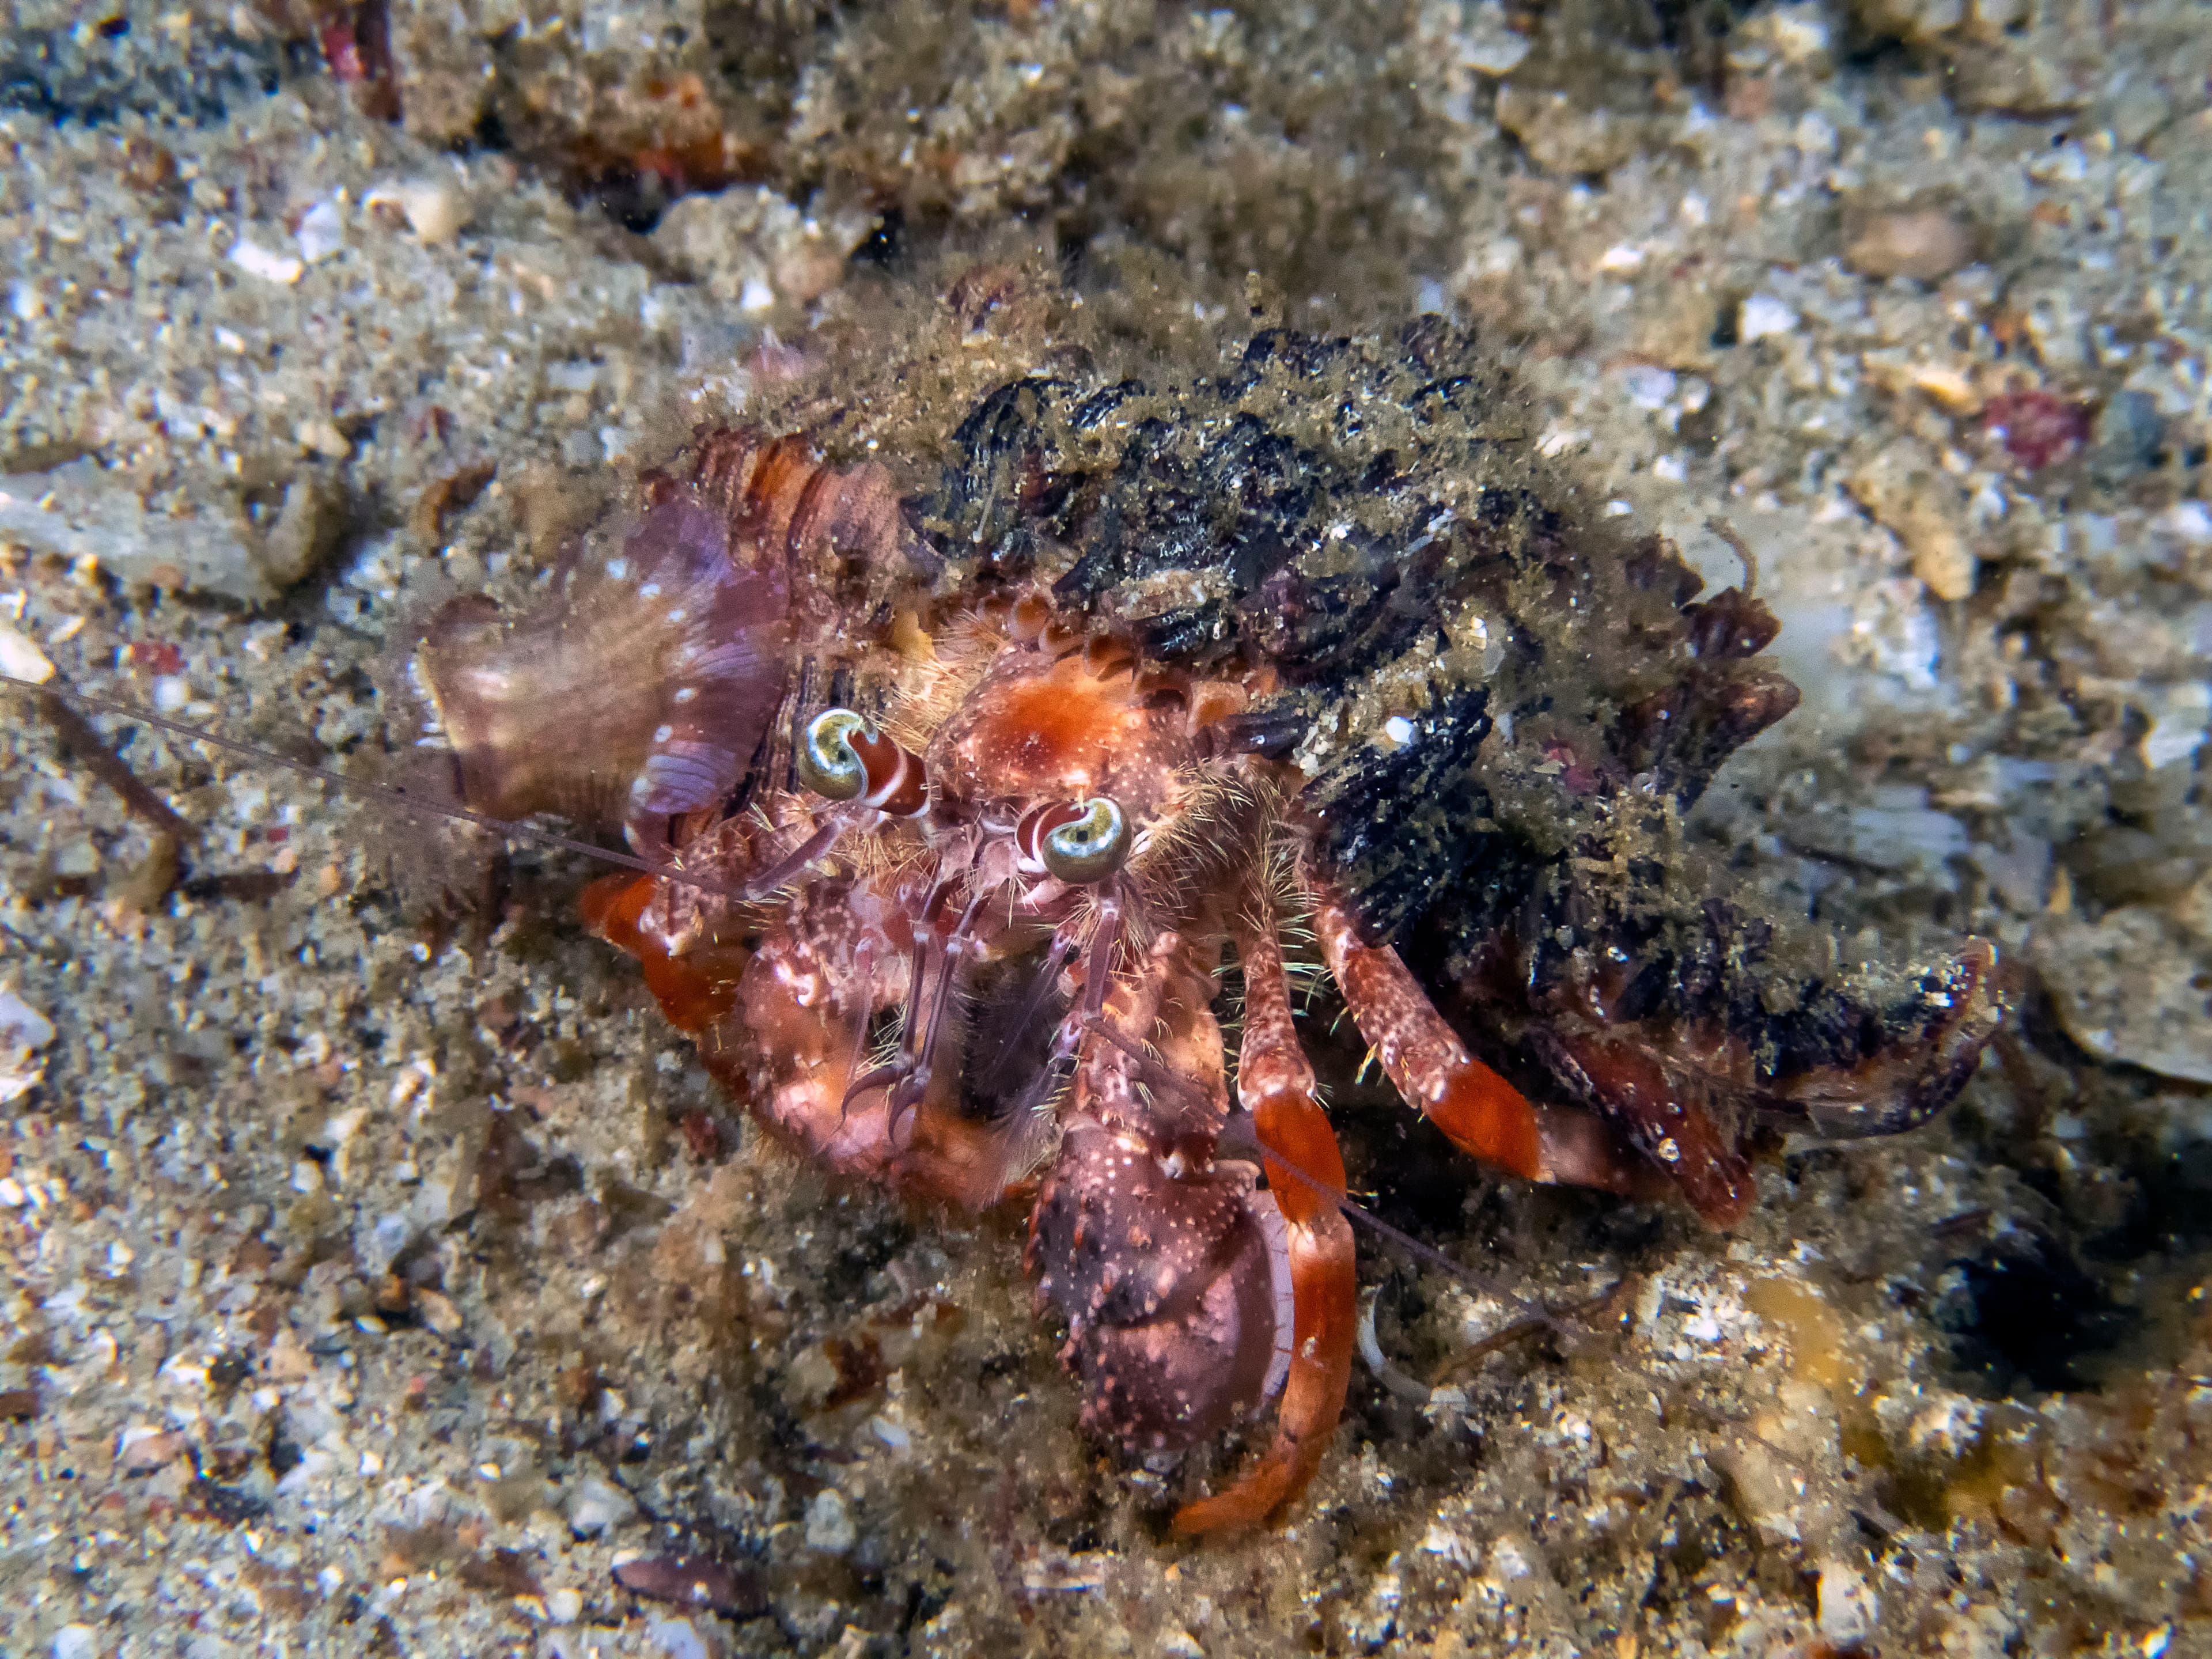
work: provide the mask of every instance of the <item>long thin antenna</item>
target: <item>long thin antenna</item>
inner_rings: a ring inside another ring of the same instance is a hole
[[[747,896],[741,890],[685,873],[678,866],[656,862],[532,825],[417,797],[401,787],[355,777],[140,708],[137,706],[61,685],[44,684],[0,673],[0,681],[13,689],[72,707],[123,718],[264,764],[317,779],[344,790],[406,811],[470,823],[513,841],[529,842],[572,853],[739,902]]]

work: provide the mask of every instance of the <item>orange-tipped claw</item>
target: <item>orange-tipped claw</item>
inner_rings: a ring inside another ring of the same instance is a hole
[[[1526,1099],[1492,1069],[1469,1056],[1443,1066],[1440,1092],[1430,1099],[1411,1093],[1398,1078],[1392,1079],[1457,1147],[1525,1179],[1540,1179],[1543,1171],[1538,1121]]]
[[[1345,1393],[1352,1385],[1352,1352],[1358,1316],[1352,1260],[1352,1227],[1334,1205],[1317,1225],[1290,1224],[1290,1282],[1297,1309],[1297,1333],[1291,1338],[1290,1368],[1274,1424],[1274,1444],[1229,1489],[1175,1510],[1175,1532],[1218,1533],[1260,1524],[1305,1490],[1345,1415]]]
[[[1185,1534],[1202,1534],[1259,1525],[1302,1492],[1318,1468],[1340,1419],[1350,1377],[1356,1330],[1356,1290],[1353,1247],[1349,1225],[1333,1206],[1320,1225],[1290,1224],[1290,1243],[1295,1311],[1293,1349],[1279,1406],[1275,1438],[1259,1462],[1224,1492],[1184,1505],[1173,1518],[1174,1530]]]

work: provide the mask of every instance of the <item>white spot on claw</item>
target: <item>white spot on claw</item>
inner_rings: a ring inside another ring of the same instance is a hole
[[[698,695],[696,688],[687,686],[678,689],[673,695],[673,702],[680,705],[688,703],[695,700]]]
[[[629,573],[627,560],[617,558],[607,562],[605,568],[606,575],[610,578],[617,580],[625,580]]]
[[[657,744],[666,743],[673,734],[673,726],[664,724],[656,728],[653,736],[653,741]]]
[[[659,597],[662,590],[660,584],[654,582],[644,584],[639,591],[641,597],[648,600]]]

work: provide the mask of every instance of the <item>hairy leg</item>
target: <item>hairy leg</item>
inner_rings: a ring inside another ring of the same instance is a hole
[[[1304,878],[1323,957],[1361,1033],[1399,1093],[1468,1154],[1525,1179],[1569,1183],[1630,1194],[1649,1184],[1602,1122],[1580,1109],[1534,1106],[1492,1069],[1474,1059],[1393,950],[1364,944],[1348,904],[1336,890],[1310,874]]]
[[[661,884],[654,878],[610,878],[586,890],[584,914],[592,931],[638,958],[647,982],[672,1026],[696,1036],[701,1061],[767,1128],[811,1161],[843,1175],[978,1210],[998,1201],[1009,1177],[1006,1138],[963,1116],[949,1099],[949,1079],[894,1118],[885,1090],[852,1088],[872,1019],[908,994],[904,957],[891,942],[855,921],[859,908],[835,889],[820,902],[794,901],[750,952],[706,939],[682,955],[671,955],[639,921]]]
[[[1407,1101],[1431,1120],[1461,1150],[1526,1179],[1540,1179],[1544,1174],[1542,1146],[1535,1112],[1518,1091],[1490,1068],[1474,1059],[1392,949],[1365,945],[1347,903],[1334,888],[1310,876],[1307,884],[1323,957],[1360,1031],[1390,1080]]]

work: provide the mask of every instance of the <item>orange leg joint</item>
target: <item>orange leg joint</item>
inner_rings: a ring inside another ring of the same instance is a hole
[[[1369,946],[1360,940],[1356,922],[1342,896],[1320,882],[1309,882],[1324,958],[1360,1031],[1397,1091],[1465,1152],[1525,1179],[1543,1179],[1547,1176],[1539,1120],[1529,1103],[1497,1073],[1473,1058],[1393,950]]]
[[[1350,1226],[1339,1205],[1346,1192],[1345,1167],[1334,1134],[1316,1098],[1316,1079],[1297,1039],[1279,950],[1271,923],[1241,928],[1238,940],[1247,984],[1246,1023],[1237,1079],[1240,1102],[1253,1115],[1273,1200],[1286,1221],[1294,1310],[1292,1346],[1273,1441],[1259,1462],[1224,1492],[1182,1507],[1172,1522],[1177,1533],[1203,1534],[1258,1525],[1303,1492],[1321,1462],[1343,1413],[1356,1337],[1355,1249]]]

